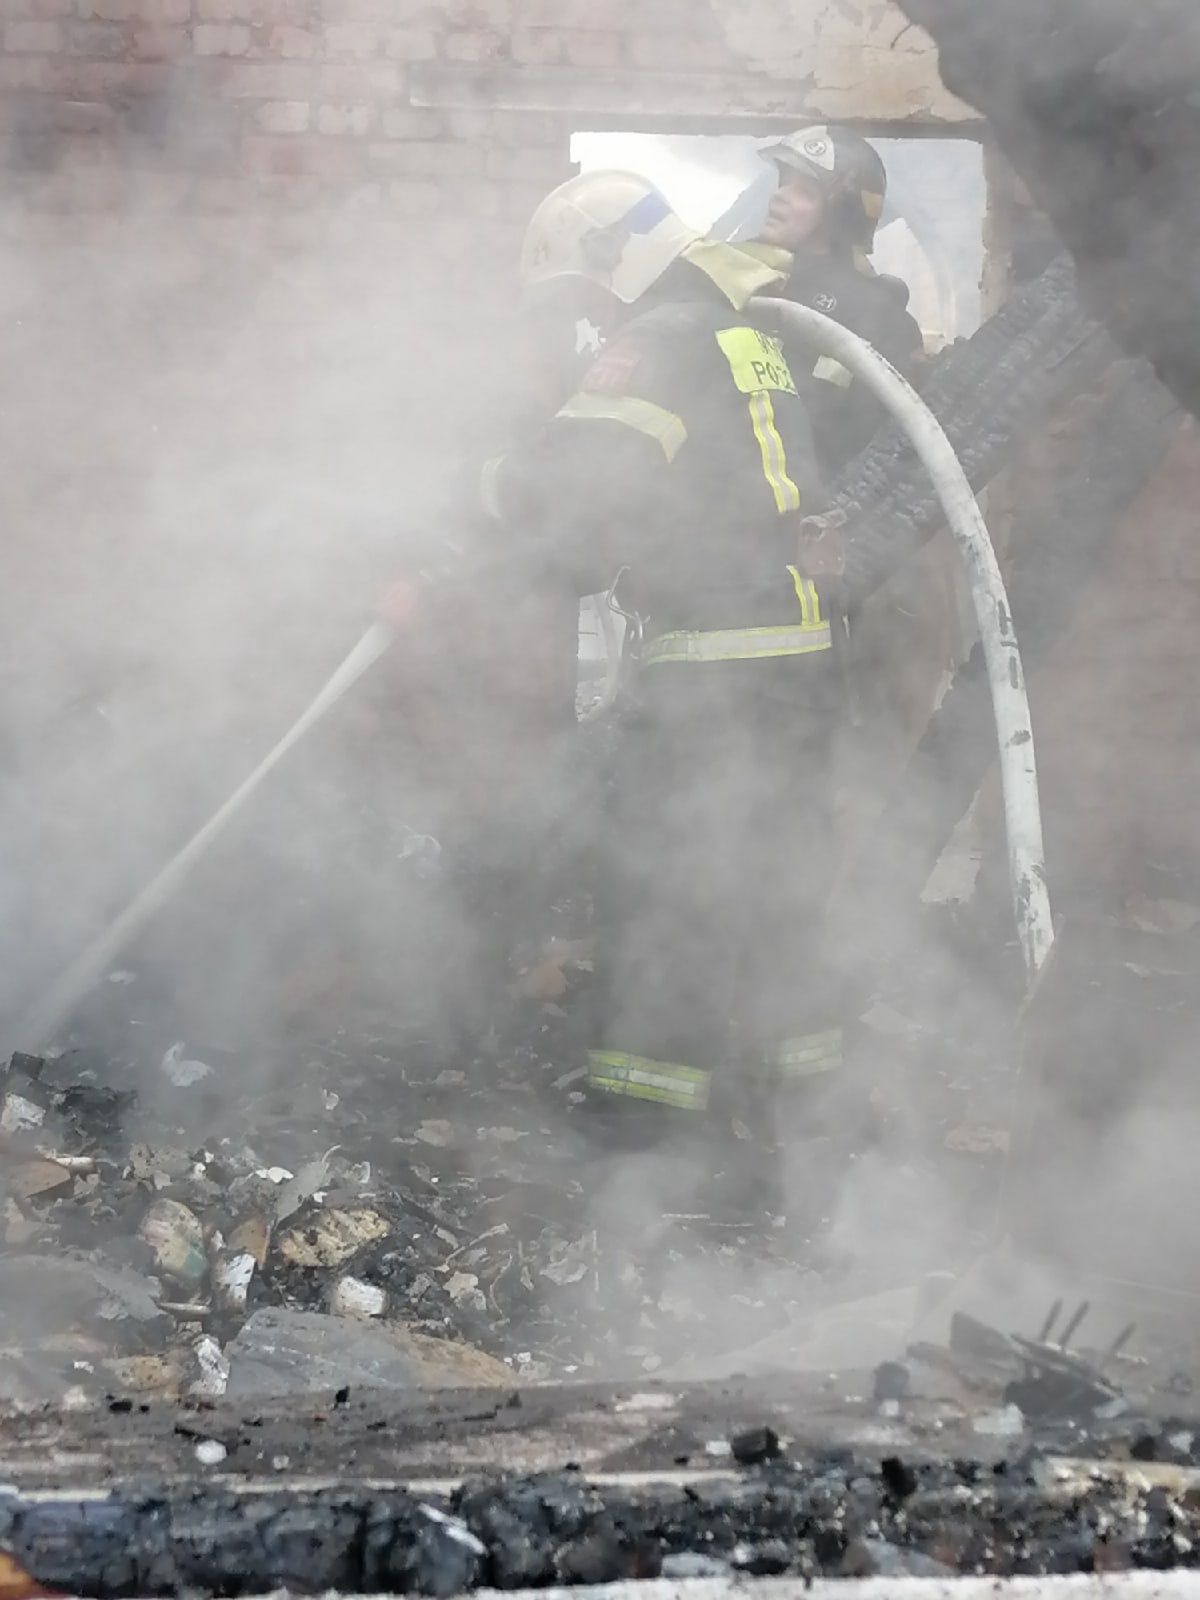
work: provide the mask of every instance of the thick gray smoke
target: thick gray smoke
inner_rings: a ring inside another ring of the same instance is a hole
[[[147,174],[145,203],[118,219],[32,216],[27,182],[0,199],[0,290],[11,380],[0,433],[5,508],[3,889],[0,893],[0,1015],[12,1020],[247,774],[357,640],[385,586],[457,530],[480,460],[527,423],[542,374],[500,314],[516,262],[488,264],[495,298],[485,314],[439,290],[440,272],[394,230],[351,210],[309,224],[276,212],[237,220],[163,217]],[[127,958],[137,986],[106,982],[77,1018],[71,1048],[130,1057],[147,1094],[169,1094],[153,1067],[176,1038],[238,1060],[237,1095],[280,1087],[291,1043],[361,1028],[368,1052],[389,1029],[429,1043],[449,1070],[476,1065],[488,1027],[495,940],[538,930],[535,868],[557,852],[587,862],[588,773],[539,755],[537,720],[500,718],[468,650],[443,684],[411,681],[386,661],[300,749]],[[872,928],[870,946],[896,952],[895,971],[861,967],[854,906],[842,906],[832,932],[859,1005],[857,1075],[839,1103],[842,1121],[789,1150],[771,1200],[777,1244],[764,1261],[735,1229],[719,1247],[688,1255],[678,1224],[712,1222],[712,1151],[589,1154],[581,1170],[597,1253],[588,1281],[599,1305],[620,1286],[707,1326],[689,1334],[693,1363],[711,1370],[824,1298],[908,1283],[991,1242],[995,1153],[977,1145],[1012,1112],[1019,986],[993,798],[986,785],[942,876],[969,897],[982,853],[981,908],[894,906],[895,927]],[[939,544],[861,620],[876,677],[859,683],[858,724],[841,752],[845,837],[870,825],[972,639],[951,552]],[[923,189],[920,153],[895,147],[912,216],[885,267],[920,270],[919,305],[932,348],[972,331],[980,312],[981,167],[929,152],[940,176]],[[404,854],[408,827],[477,849],[482,887],[474,897],[458,877],[423,878]],[[624,1337],[595,1352],[604,1371],[660,1364],[632,1309]],[[1123,1127],[1151,1150],[1166,1136],[1161,1117],[1136,1107]],[[1063,1140],[1080,1172],[1097,1148],[1084,1136]],[[400,1087],[387,1111],[398,1134],[410,1131]],[[563,1133],[558,1100],[543,1115]]]

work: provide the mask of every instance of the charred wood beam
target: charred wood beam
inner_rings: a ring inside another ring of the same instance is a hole
[[[985,115],[1004,154],[1053,223],[1077,264],[1082,295],[1126,349],[1151,359],[1160,377],[1190,411],[1200,412],[1200,181],[1200,13],[1193,0],[1140,0],[1136,6],[1108,0],[1004,0],[897,0],[903,12],[928,31],[939,48],[940,72],[947,89]]]

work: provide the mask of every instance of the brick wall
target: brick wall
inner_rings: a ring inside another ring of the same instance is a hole
[[[910,32],[909,45],[888,49],[903,20],[882,0],[873,0],[855,24],[831,6],[815,59],[803,61],[784,37],[784,12],[765,17],[718,0],[238,0],[6,0],[0,37],[0,154],[11,181],[39,203],[98,208],[145,196],[144,174],[155,173],[164,202],[216,211],[268,201],[299,205],[351,200],[398,217],[427,218],[465,207],[476,217],[523,219],[532,196],[562,172],[563,138],[578,118],[598,113],[710,116],[731,110],[753,118],[804,111],[918,120],[966,113],[940,91],[928,49]],[[774,37],[788,69],[782,86],[766,77]],[[857,68],[848,82],[844,57],[852,48]]]

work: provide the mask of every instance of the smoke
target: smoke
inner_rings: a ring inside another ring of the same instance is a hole
[[[162,174],[144,170],[128,207],[117,217],[40,210],[37,179],[10,185],[1,269],[12,385],[4,414],[5,554],[6,889],[0,913],[0,1007],[10,1020],[212,811],[299,713],[359,636],[388,582],[418,564],[463,511],[463,460],[486,449],[472,410],[490,381],[499,389],[505,357],[479,340],[469,385],[456,381],[445,332],[456,314],[407,263],[394,228],[350,209],[300,218],[281,209],[231,216],[162,213],[152,204],[187,123],[166,131]],[[359,695],[287,765],[128,960],[159,975],[164,1000],[220,1036],[277,1031],[271,988],[310,951],[364,958],[405,924],[409,870],[397,863],[404,823],[434,833],[444,825],[418,779],[406,789],[405,749],[387,724],[394,680]]]
[[[269,206],[231,216],[164,213],[151,166],[120,218],[42,211],[37,180],[25,178],[3,200],[0,277],[11,381],[0,430],[7,529],[4,591],[4,886],[0,900],[0,1014],[12,1019],[221,802],[304,707],[357,640],[383,588],[460,528],[480,460],[525,430],[543,370],[513,332],[509,267],[490,258],[485,225],[445,229],[427,261],[407,230],[351,205],[303,218]],[[549,923],[540,871],[551,861],[568,898],[584,902],[601,766],[563,752],[537,715],[559,642],[533,608],[488,620],[504,634],[499,668],[486,640],[456,639],[448,665],[386,661],[297,752],[127,958],[136,983],[104,984],[81,1012],[69,1042],[86,1055],[132,1058],[134,1079],[151,1097],[171,1092],[151,1070],[176,1038],[237,1059],[239,1104],[285,1081],[287,1053],[313,1035],[392,1027],[456,1064],[477,1062],[481,1040],[508,1003],[496,955]],[[898,904],[868,942],[896,958],[882,973],[868,966],[851,905],[831,932],[853,1001],[854,1074],[833,1100],[801,1095],[780,1128],[738,1127],[732,1145],[666,1145],[648,1153],[593,1144],[581,1164],[590,1227],[610,1257],[593,1290],[601,1304],[623,1282],[630,1301],[620,1337],[597,1356],[605,1372],[660,1360],[644,1325],[646,1300],[681,1323],[700,1366],[736,1370],[742,1351],[836,1298],[910,1285],[933,1267],[961,1267],[995,1239],[995,1151],[972,1151],[969,1136],[1006,1129],[1021,1046],[1013,1025],[1020,989],[993,813],[978,905],[922,913]],[[963,647],[951,561],[944,546],[888,590],[864,619],[858,725],[840,759],[847,834],[879,811]],[[1179,1149],[1165,1114],[1134,1103],[1097,1138],[1074,1104],[1047,1101],[1044,1147],[1061,1158],[1054,1181],[1026,1202],[1025,1237],[1099,1161],[1122,1156],[1126,1174]],[[451,871],[424,879],[404,852],[409,828],[442,839]],[[1058,1253],[1082,1260],[1083,1221],[1052,1232]],[[162,129],[164,158],[196,135],[183,113]],[[1126,1179],[1109,1193],[1127,1213],[1148,1199]],[[575,1137],[574,1123],[546,1109],[555,1137]]]

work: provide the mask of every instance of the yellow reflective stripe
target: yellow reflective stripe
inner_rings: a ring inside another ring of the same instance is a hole
[[[786,1076],[812,1076],[839,1069],[843,1062],[843,1030],[838,1027],[807,1035],[799,1036],[785,1040],[769,1055],[769,1063],[779,1069]]]
[[[639,660],[642,667],[667,662],[718,662],[796,656],[831,649],[832,641],[829,624],[824,623],[817,625],[789,625],[727,630],[675,631],[662,635],[643,650]]]
[[[672,1063],[664,1063],[622,1052],[590,1051],[589,1056],[589,1084],[593,1089],[668,1105],[682,1109],[702,1111],[708,1107],[710,1072]]]
[[[803,626],[817,628],[826,624],[822,616],[819,596],[815,583],[801,574],[797,567],[789,566],[787,570],[792,577],[795,589],[801,608]]]
[[[748,403],[754,431],[760,447],[764,473],[772,489],[778,511],[782,513],[800,508],[801,498],[797,487],[787,474],[786,453],[776,425],[773,405],[769,394],[763,391],[750,395]]]
[[[801,610],[801,624],[770,625],[750,628],[715,630],[677,630],[663,634],[642,650],[640,661],[642,667],[665,662],[707,662],[745,660],[801,655],[833,648],[830,625],[822,615],[818,591],[813,580],[803,576],[796,566],[788,566]]]
[[[672,462],[688,438],[686,425],[681,418],[652,402],[637,397],[619,396],[613,397],[579,393],[560,409],[558,417],[579,420],[604,420],[618,422],[656,441],[661,447],[668,462]]]
[[[502,510],[499,492],[498,481],[504,457],[500,456],[487,460],[481,469],[479,491],[481,506],[487,516],[495,520],[502,520]]]
[[[813,376],[819,380],[831,383],[843,389],[849,388],[853,381],[852,373],[841,363],[829,356],[822,356],[813,368]]]

